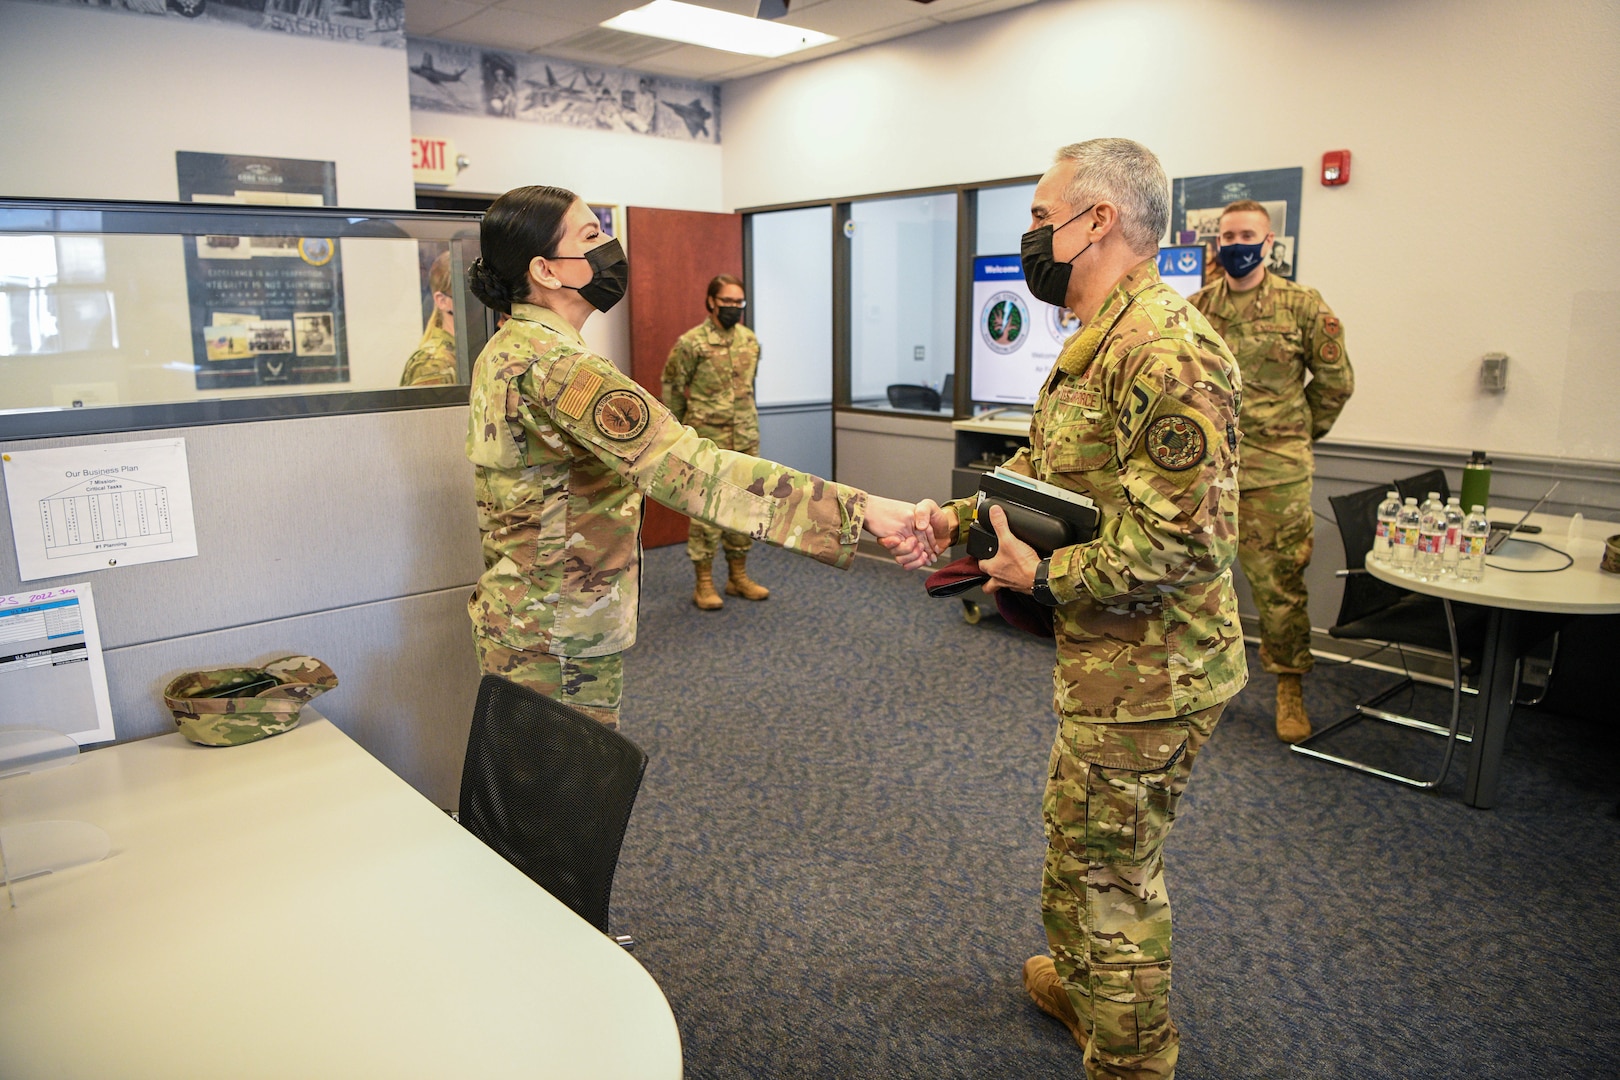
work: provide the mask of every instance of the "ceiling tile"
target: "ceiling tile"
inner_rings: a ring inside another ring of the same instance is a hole
[[[406,32],[412,36],[434,36],[441,30],[467,19],[488,5],[489,0],[411,0],[406,6]]]
[[[474,14],[466,20],[441,30],[437,36],[450,40],[481,45],[510,52],[534,51],[558,40],[573,36],[587,27],[582,24],[563,21],[551,16],[541,16],[499,7],[490,7]]]
[[[648,72],[704,81],[712,81],[722,72],[735,69],[755,58],[683,43],[653,57],[638,62],[637,68]]]
[[[915,23],[914,29],[927,29],[937,24],[927,16],[932,5],[922,5],[909,0],[826,0],[814,6],[800,9],[795,5],[791,6],[788,16],[778,21],[846,38],[900,25]]]
[[[594,26],[627,10],[641,5],[646,0],[490,0],[502,7],[563,20],[567,22]],[[406,0],[407,6],[419,0]]]

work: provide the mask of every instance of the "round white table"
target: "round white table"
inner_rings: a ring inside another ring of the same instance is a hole
[[[1487,560],[1483,579],[1470,582],[1450,575],[1426,582],[1413,573],[1369,558],[1365,569],[1378,579],[1410,591],[1489,608],[1483,661],[1478,685],[1479,705],[1464,796],[1469,805],[1486,809],[1495,804],[1501,756],[1512,709],[1514,666],[1529,643],[1521,641],[1521,614],[1531,612],[1571,615],[1620,614],[1620,576],[1598,570],[1606,537],[1620,532],[1620,524],[1584,520],[1573,525],[1571,518],[1535,513],[1526,524],[1541,526],[1541,533],[1511,536]],[[1497,518],[1513,523],[1518,516],[1502,513]],[[1562,570],[1566,553],[1574,562]]]

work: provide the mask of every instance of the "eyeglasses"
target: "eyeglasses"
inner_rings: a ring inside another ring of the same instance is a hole
[[[747,307],[747,300],[734,300],[715,298],[715,303],[717,307],[725,307],[743,309]]]

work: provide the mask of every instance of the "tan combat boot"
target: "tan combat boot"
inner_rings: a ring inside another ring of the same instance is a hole
[[[1280,674],[1278,678],[1276,709],[1276,733],[1280,740],[1289,743],[1297,743],[1310,736],[1312,730],[1303,701],[1300,674]]]
[[[1058,1019],[1067,1027],[1082,1050],[1086,1047],[1085,1033],[1074,1007],[1056,971],[1052,957],[1045,955],[1038,955],[1028,959],[1023,967],[1023,980],[1026,990],[1035,1004],[1044,1012]]]
[[[723,600],[714,587],[712,580],[712,560],[698,561],[694,560],[695,586],[692,601],[699,609],[709,611],[720,609],[723,605]]]
[[[769,590],[750,579],[745,570],[746,554],[734,555],[728,552],[727,557],[729,569],[729,578],[724,590],[727,595],[739,596],[750,601],[760,601],[768,598]]]

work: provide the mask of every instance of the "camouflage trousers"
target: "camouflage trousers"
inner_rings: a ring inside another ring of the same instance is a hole
[[[728,559],[745,555],[752,545],[752,541],[747,535],[727,531],[692,518],[689,525],[688,556],[695,562],[708,562],[713,560],[722,541]]]
[[[1240,491],[1238,519],[1238,558],[1258,612],[1261,641],[1260,658],[1266,672],[1303,674],[1312,670],[1311,629],[1304,573],[1312,556],[1314,532],[1310,479],[1301,481]]]
[[[474,636],[482,672],[498,675],[569,706],[612,728],[618,729],[623,687],[622,653],[593,657],[565,657],[537,651],[515,650],[475,632]]]
[[[1174,1075],[1180,1037],[1168,1011],[1171,986],[1171,912],[1163,874],[1162,850],[1199,751],[1213,733],[1225,703],[1172,720],[1109,724],[1063,718],[1050,757],[1042,814],[1048,843],[1042,883],[1043,920],[1055,966],[1088,1037],[1084,1058],[1086,1077],[1167,1080]]]

